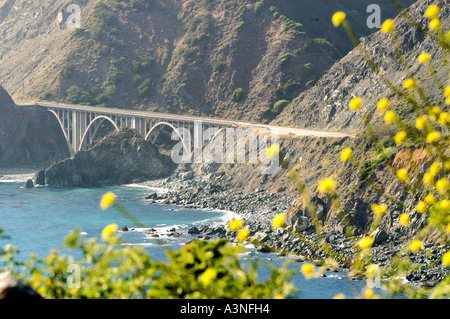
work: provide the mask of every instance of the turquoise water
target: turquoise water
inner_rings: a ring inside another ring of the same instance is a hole
[[[38,187],[31,189],[22,189],[23,183],[0,183],[0,226],[11,239],[5,240],[0,240],[0,244],[4,245],[9,242],[20,249],[19,258],[27,259],[30,253],[35,253],[42,257],[48,256],[50,250],[55,248],[61,250],[60,244],[64,241],[65,236],[76,227],[80,228],[84,236],[99,238],[102,230],[106,224],[117,223],[120,228],[125,224],[129,229],[135,226],[115,209],[101,210],[99,206],[99,202],[103,194],[108,191],[112,191],[117,195],[119,203],[130,211],[144,225],[154,228],[170,248],[178,250],[193,237],[187,233],[187,228],[194,225],[224,222],[234,216],[233,213],[186,209],[178,207],[159,204],[150,204],[142,198],[149,193],[149,189],[143,188],[121,186],[104,188],[90,188],[62,189],[43,187]],[[364,282],[352,281],[347,280],[344,273],[326,273],[327,277],[306,280],[300,272],[293,277],[294,284],[300,292],[295,298],[331,298],[340,292],[350,297],[354,295],[354,291],[364,286]],[[166,260],[164,251],[146,232],[138,230],[120,233],[125,244],[142,245],[157,259]],[[243,258],[260,258],[264,262],[281,266],[287,259],[271,253],[265,254],[252,251]],[[174,228],[183,235],[179,237],[167,237],[168,230]],[[291,267],[297,270],[301,268],[301,263],[292,263]],[[268,271],[262,268],[260,277],[263,278],[268,275]]]

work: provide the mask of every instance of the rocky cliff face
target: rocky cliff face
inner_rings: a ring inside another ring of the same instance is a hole
[[[380,114],[375,112],[377,101],[384,97],[392,98],[393,93],[377,76],[370,68],[358,50],[354,50],[340,60],[317,82],[315,86],[304,92],[289,104],[274,122],[278,124],[321,129],[331,129],[357,132],[364,127],[361,115],[365,111],[375,122],[379,120]],[[417,61],[417,57],[425,51],[432,55],[431,63],[437,66],[442,60],[438,45],[419,31],[402,16],[398,16],[395,20],[398,39],[404,57],[411,71],[417,78],[426,79],[423,85],[428,90],[427,94],[439,96],[436,92],[430,91],[434,86],[425,66]],[[406,78],[406,71],[400,64],[389,35],[380,31],[362,39],[362,45],[388,79],[401,88],[401,84]],[[450,7],[447,0],[424,0],[418,2],[409,8],[408,13],[427,30],[428,28],[428,19],[424,17],[425,10],[432,3],[441,7],[441,19],[444,30],[449,28]],[[353,96],[360,96],[364,101],[363,112],[352,112],[347,106]],[[438,75],[442,83],[446,82],[445,68],[439,68],[440,71]],[[396,108],[406,116],[411,110],[400,110],[400,102]],[[432,101],[438,104],[442,101]]]
[[[161,155],[155,147],[132,130],[124,130],[126,131],[115,132],[108,135],[93,147],[86,151],[81,151],[77,153],[71,158],[59,162],[51,166],[45,170],[45,183],[51,186],[72,187],[98,186],[108,184],[123,184],[150,179],[166,177],[172,172],[173,166],[171,158]]]
[[[70,155],[65,140],[64,136],[56,118],[44,109],[33,107],[16,106],[7,92],[0,85],[0,167],[18,167],[47,165],[52,162]]]

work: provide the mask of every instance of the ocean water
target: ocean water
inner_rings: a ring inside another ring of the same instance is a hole
[[[144,225],[154,228],[171,249],[178,250],[194,236],[187,234],[187,229],[193,225],[223,223],[237,215],[230,212],[186,209],[181,207],[164,205],[158,203],[150,205],[144,198],[151,190],[135,186],[124,186],[92,188],[63,189],[44,187],[37,187],[30,189],[22,188],[23,183],[13,182],[0,182],[0,226],[11,239],[0,241],[0,246],[9,243],[20,249],[19,259],[27,259],[30,253],[35,253],[40,257],[48,256],[51,249],[63,250],[60,246],[66,236],[76,227],[80,228],[84,236],[99,238],[104,226],[113,223],[130,228],[136,226],[114,209],[100,210],[99,203],[102,196],[107,191],[115,192],[119,203],[128,210]],[[300,272],[301,263],[293,262],[290,267],[298,271],[292,279],[299,293],[294,298],[321,299],[329,299],[342,292],[348,297],[352,297],[364,287],[365,282],[348,280],[345,273],[327,272],[326,277],[306,280]],[[166,255],[163,248],[158,245],[150,235],[140,229],[134,231],[120,232],[125,245],[143,245],[155,259],[166,260]],[[262,266],[265,263],[281,266],[289,257],[279,257],[272,253],[260,253],[250,248],[243,258],[259,258]],[[183,235],[179,237],[168,237],[168,231],[173,228]],[[263,279],[270,273],[263,266],[259,277]]]

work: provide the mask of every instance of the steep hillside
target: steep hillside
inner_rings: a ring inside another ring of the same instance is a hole
[[[274,123],[294,126],[356,132],[364,126],[361,115],[364,111],[373,118],[374,123],[380,122],[380,113],[375,112],[377,101],[384,97],[392,98],[393,94],[370,68],[358,50],[354,49],[350,53],[340,60],[311,88],[301,94],[287,106]],[[433,95],[430,79],[427,68],[417,61],[417,57],[425,51],[432,55],[432,66],[443,62],[438,45],[413,27],[402,15],[395,19],[399,43],[406,61],[412,73],[423,80],[427,93]],[[380,31],[362,39],[362,45],[389,80],[401,87],[403,82],[406,78],[406,69],[401,66],[397,56],[390,36]],[[418,2],[411,7],[409,11],[414,18],[427,29],[428,20],[424,16],[425,9],[432,3],[441,6],[441,19],[444,30],[449,28],[450,7],[447,0],[439,0],[435,1],[425,0]],[[353,96],[360,96],[364,101],[363,112],[352,112],[347,106]],[[396,110],[406,116],[413,111],[409,108],[404,109],[401,101],[394,101]],[[444,84],[446,80],[445,68],[440,68],[438,76]],[[444,101],[431,101],[438,104]]]
[[[35,107],[17,107],[7,92],[0,85],[0,167],[26,167],[42,165],[47,165],[52,162],[63,158],[69,156],[67,145],[63,134],[58,122],[55,117],[45,110]]]
[[[358,36],[367,35],[375,30],[367,27],[365,22],[369,14],[366,10],[369,4],[380,3],[383,18],[395,16],[395,10],[388,0],[351,2],[342,0],[337,1],[223,0],[200,1],[186,0],[149,1],[135,0],[80,1],[82,29],[66,29],[67,7],[72,1],[41,1],[5,0],[0,3],[0,83],[16,96],[69,102],[207,115],[262,121],[269,121],[282,111],[286,104],[312,85],[341,57],[351,49],[351,44],[343,32],[332,27],[329,19],[336,9],[346,10],[352,23],[358,25]]]

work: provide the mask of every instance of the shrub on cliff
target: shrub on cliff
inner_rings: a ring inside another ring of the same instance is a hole
[[[237,103],[242,102],[245,98],[245,93],[244,89],[240,88],[238,88],[233,92],[232,97],[232,101]]]
[[[73,85],[66,91],[67,97],[66,99],[68,103],[75,104],[85,104],[89,105],[92,104],[93,100],[92,96],[90,92],[77,85]]]

